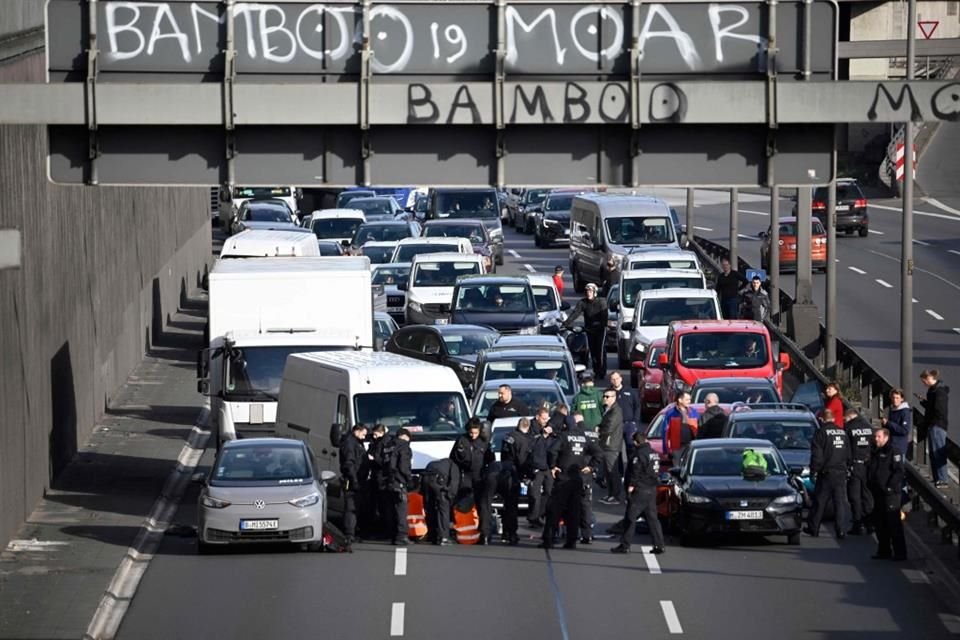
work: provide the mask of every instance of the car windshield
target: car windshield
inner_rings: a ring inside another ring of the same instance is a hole
[[[453,262],[430,262],[424,261],[418,263],[415,267],[413,278],[413,287],[453,287],[460,276],[482,273],[479,262],[475,261]]]
[[[401,286],[408,283],[411,268],[408,264],[403,266],[388,266],[378,267],[373,271],[372,284]]]
[[[492,189],[483,191],[439,192],[436,196],[436,210],[439,215],[455,217],[490,218],[499,216],[498,200],[497,195]]]
[[[519,359],[515,360],[499,360],[487,363],[482,380],[516,379],[538,379],[555,380],[566,394],[572,393],[574,389],[574,373],[565,359]]]
[[[415,256],[434,253],[449,252],[459,252],[459,247],[454,244],[406,244],[398,247],[392,262],[411,262]]]
[[[342,249],[340,244],[336,242],[328,242],[322,241],[317,243],[320,256],[339,256],[343,255]]]
[[[393,241],[397,241],[411,236],[411,231],[408,224],[390,224],[366,223],[359,226],[356,231],[352,240],[352,244],[359,246],[372,241],[388,242]]]
[[[639,326],[667,326],[671,322],[681,320],[712,319],[719,319],[715,302],[712,298],[664,298],[643,301],[641,310]]]
[[[283,197],[291,197],[291,189],[288,187],[236,187],[234,190],[234,197],[240,199],[257,199]]]
[[[376,193],[372,191],[355,191],[351,192],[345,192],[338,195],[336,203],[336,208],[348,208],[346,207],[353,199],[372,197],[376,196]]]
[[[691,475],[696,476],[741,476],[743,471],[743,454],[746,448],[730,446],[731,447],[712,447],[695,449],[692,453],[692,458],[690,463]],[[763,455],[767,463],[767,474],[772,475],[787,475],[775,450],[768,448],[755,448],[754,451]]]
[[[768,420],[736,420],[732,427],[730,437],[762,439],[769,441],[779,449],[809,450],[811,441],[818,426],[811,421],[794,421]]]
[[[464,238],[469,239],[472,244],[481,244],[485,242],[486,236],[482,223],[476,224],[443,224],[435,225],[427,224],[424,229],[423,237],[441,237]]]
[[[358,394],[354,400],[354,409],[355,421],[365,424],[384,424],[392,433],[403,427],[410,430],[414,439],[454,439],[463,433],[469,414],[461,393],[449,392],[392,392],[386,393]]]
[[[532,288],[537,310],[539,312],[545,312],[554,311],[559,308],[557,302],[555,288],[548,286],[539,286],[533,285]]]
[[[395,246],[374,246],[364,245],[361,249],[362,254],[370,259],[371,264],[383,264],[389,262],[395,249]]]
[[[525,191],[523,198],[523,203],[528,205],[540,203],[544,200],[549,193],[550,189],[529,189]]]
[[[459,356],[476,355],[481,351],[490,348],[494,343],[498,336],[498,332],[483,330],[474,330],[455,334],[446,332],[441,335],[449,355],[454,356]]]
[[[546,406],[551,412],[558,403],[565,402],[565,398],[554,389],[524,389],[513,386],[513,398],[518,399],[527,406],[532,416],[540,407]],[[496,386],[484,391],[479,399],[475,415],[486,418],[492,405],[497,402],[499,390]]]
[[[634,216],[609,218],[605,221],[607,237],[611,243],[622,245],[634,245],[672,243],[676,240],[671,220],[666,216]]]
[[[291,216],[289,210],[280,205],[258,205],[248,207],[244,215],[244,220],[255,222],[291,222]]]
[[[496,284],[462,284],[454,304],[456,310],[487,313],[507,312],[518,313],[529,313],[535,310],[530,288],[520,285]]]
[[[287,356],[291,354],[315,351],[333,350],[338,347],[297,345],[273,347],[259,346],[251,346],[232,349],[226,354],[227,360],[225,395],[238,400],[276,401],[279,391]]]
[[[350,208],[360,210],[368,215],[373,214],[388,215],[392,215],[395,210],[393,206],[395,202],[392,198],[384,197],[385,198],[355,199],[350,202]]]
[[[739,369],[764,367],[769,360],[765,335],[755,332],[696,332],[682,335],[679,341],[679,361],[682,365],[696,369]]]
[[[260,486],[305,484],[313,479],[304,448],[298,443],[289,445],[278,444],[251,446],[226,447],[216,461],[210,480],[210,484],[217,485],[240,483],[248,486],[256,484]]]
[[[772,387],[767,386],[744,384],[732,384],[716,385],[711,384],[695,389],[692,402],[696,404],[703,403],[707,394],[714,393],[718,395],[720,404],[746,403],[750,404],[761,403],[775,403],[780,401]]]
[[[548,212],[552,211],[563,212],[567,212],[571,210],[574,197],[574,195],[552,195],[546,199],[544,210]]]
[[[364,221],[359,218],[320,218],[311,221],[311,229],[318,239],[333,239],[352,238],[358,228]]]
[[[621,286],[624,307],[633,307],[636,303],[637,296],[642,291],[670,288],[692,288],[699,289],[705,287],[702,278],[696,277],[659,277],[655,278],[624,278]]]
[[[633,258],[629,260],[628,270],[663,269],[678,269],[699,270],[699,266],[694,258],[679,257],[670,259],[666,258],[659,259],[641,258]]]

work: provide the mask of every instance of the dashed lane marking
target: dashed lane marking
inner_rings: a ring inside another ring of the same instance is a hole
[[[714,230],[711,228],[704,227],[698,226],[694,226],[695,231],[696,230],[708,232],[712,232]]]
[[[658,575],[662,573],[662,571],[659,565],[656,555],[652,555],[652,547],[648,546],[641,547],[643,557],[645,561],[650,574],[654,575]]]
[[[874,234],[877,235],[885,235],[884,232],[878,231],[872,229],[868,229],[868,233]]]
[[[395,552],[395,556],[394,575],[399,576],[405,576],[407,572],[407,549],[403,548],[398,548]]]
[[[847,267],[852,271],[861,275],[866,275],[866,271],[860,269],[856,267],[851,266]]]
[[[949,252],[949,253],[960,256],[960,251],[959,251],[951,249],[947,251]]]
[[[918,211],[914,211],[914,215],[928,217],[943,219],[960,222],[960,217],[953,215],[928,212]],[[902,213],[902,207],[894,207],[885,205],[871,204],[868,207],[884,210]]]
[[[921,246],[925,246],[927,247],[932,246],[930,243],[923,241],[915,239],[914,238],[913,243]]]
[[[919,303],[918,299],[914,298],[912,298],[912,303],[916,304]]]
[[[523,266],[530,272],[532,273],[536,272],[536,270],[532,265],[528,264],[524,264]]]
[[[936,320],[941,321],[945,318],[933,310],[931,309],[925,309],[926,313]]]
[[[881,279],[876,279],[875,281],[882,286],[886,288],[893,288],[893,285],[892,285]]]
[[[520,254],[516,251],[512,249],[508,249],[507,252],[514,258],[520,259]]]
[[[908,581],[914,584],[930,584],[931,582],[929,576],[921,570],[915,569],[902,569],[902,572]]]
[[[405,602],[393,602],[392,607],[390,629],[390,633],[391,637],[399,637],[404,635]]]
[[[670,634],[682,634],[683,630],[674,606],[672,602],[673,601],[664,600],[660,601],[660,606],[667,624]]]

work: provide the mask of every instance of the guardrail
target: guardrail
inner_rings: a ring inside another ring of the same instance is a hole
[[[873,418],[880,418],[893,386],[851,347],[837,338],[837,364],[831,375],[849,390],[856,391],[857,397],[848,392],[848,399],[860,405],[861,411]],[[906,462],[907,482],[914,491],[914,501],[927,503],[931,511],[931,524],[939,526],[938,518],[945,523],[940,532],[944,543],[952,543],[954,533],[960,534],[960,510],[950,498],[934,486],[919,467],[912,462]],[[825,386],[830,379],[821,366],[808,357],[798,345],[780,329],[783,315],[793,304],[793,300],[782,288],[779,292],[781,317],[768,319],[765,323],[782,350],[790,355],[792,373],[802,382],[816,380]],[[720,273],[719,260],[729,257],[729,249],[717,243],[706,239],[692,237],[690,246],[714,272]],[[919,464],[926,464],[926,448],[917,441],[917,427],[913,431],[914,456]],[[960,446],[949,438],[947,442],[949,460],[960,467]],[[913,425],[922,424],[923,412],[917,407],[913,407]],[[744,275],[751,266],[738,255],[737,270]],[[821,345],[825,337],[825,328],[821,325]]]

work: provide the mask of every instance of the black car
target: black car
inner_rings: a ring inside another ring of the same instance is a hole
[[[388,221],[397,219],[399,215],[404,213],[403,209],[399,207],[395,199],[389,196],[375,196],[371,197],[363,197],[351,199],[348,208],[363,211],[366,221]]]
[[[494,255],[494,248],[487,230],[483,222],[479,220],[463,219],[448,219],[429,220],[423,227],[422,237],[448,237],[465,238],[469,240],[473,246],[475,253],[484,257],[484,267],[486,272],[495,272]]]
[[[373,241],[384,242],[395,242],[405,238],[420,236],[420,225],[415,222],[408,222],[400,220],[391,220],[389,221],[369,221],[360,225],[355,232],[351,241],[351,247],[357,249],[367,242]]]
[[[318,248],[321,256],[328,257],[344,256],[344,251],[342,246],[339,242],[323,240],[318,240]]]
[[[688,545],[702,537],[736,533],[766,535],[785,535],[790,545],[799,545],[802,522],[803,497],[799,469],[788,468],[777,448],[766,440],[721,438],[695,441],[689,445],[678,467],[670,470],[675,482],[673,526],[680,531],[682,544]],[[762,455],[767,465],[766,477],[746,476],[743,472],[743,456],[748,448]]]
[[[506,207],[499,192],[492,188],[434,188],[429,191],[430,200],[426,216],[427,220],[446,219],[478,219],[486,226],[492,251],[493,262],[497,265],[503,265],[503,245],[504,241],[501,217]]]
[[[386,351],[437,364],[446,366],[454,370],[465,390],[473,386],[477,356],[481,351],[490,347],[498,337],[497,332],[484,326],[449,324],[447,325],[412,325],[401,328],[394,332],[385,345]]]
[[[522,230],[524,225],[524,212],[528,209],[536,208],[544,199],[551,190],[548,188],[529,188],[524,189],[518,200],[515,210],[511,212],[512,217],[511,222],[515,229]]]
[[[836,211],[836,231],[842,233],[858,233],[860,237],[865,237],[869,234],[868,202],[857,181],[851,178],[842,178],[837,180]],[[812,200],[812,214],[826,226],[828,192],[827,187],[819,187],[814,190]],[[797,216],[797,204],[793,209],[793,215]]]
[[[461,277],[454,289],[450,323],[473,324],[489,326],[505,334],[518,334],[535,335],[539,333],[539,323],[536,305],[531,285],[526,278],[517,276],[478,275]]]
[[[541,214],[536,214],[535,239],[535,246],[547,248],[557,244],[569,245],[570,222],[570,212],[575,193],[550,193],[543,202]]]

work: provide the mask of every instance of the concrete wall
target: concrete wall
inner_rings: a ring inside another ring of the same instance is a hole
[[[0,546],[4,546],[58,473],[85,440],[115,393],[152,343],[161,334],[183,295],[197,286],[210,258],[209,190],[201,188],[118,188],[64,187],[50,184],[46,178],[46,128],[0,126],[0,227],[21,229],[23,240],[23,266],[19,269],[0,271]],[[34,56],[0,68],[0,81],[42,81],[43,62]]]

